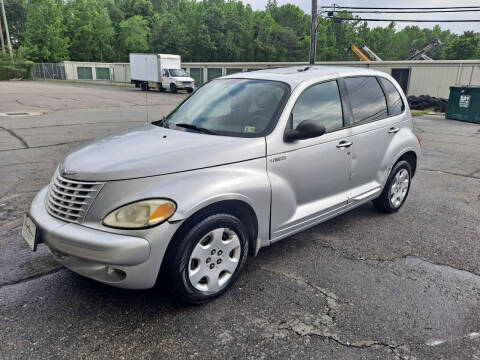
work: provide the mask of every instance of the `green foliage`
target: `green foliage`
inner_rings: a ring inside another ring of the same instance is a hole
[[[66,34],[70,41],[70,57],[76,60],[83,61],[96,61],[113,60],[112,48],[115,32],[106,7],[96,0],[70,0],[65,7]]]
[[[462,35],[453,39],[445,48],[445,57],[448,59],[474,59],[480,57],[480,38],[479,34],[472,31],[467,31]]]
[[[15,65],[10,64],[10,62],[6,60],[0,60],[0,81],[4,80],[15,79],[31,79],[33,74],[34,63],[30,61],[24,61],[16,62]]]
[[[39,62],[55,62],[69,59],[83,61],[128,61],[128,52],[176,53],[181,55],[184,61],[303,61],[308,59],[310,36],[310,16],[295,5],[289,4],[279,6],[277,0],[268,0],[265,11],[253,11],[251,7],[236,0],[4,0],[11,32],[12,43],[16,50],[26,58]],[[443,30],[437,24],[431,29],[421,29],[417,26],[408,26],[398,31],[394,22],[386,27],[369,28],[366,23],[358,20],[336,23],[330,19],[318,18],[317,61],[359,60],[349,49],[352,44],[359,46],[365,44],[384,60],[403,60],[409,57],[414,49],[420,49],[437,38],[444,44],[427,53],[432,59],[471,59],[480,57],[480,33],[470,31],[460,35]],[[346,13],[342,13],[342,17],[352,17]]]
[[[119,42],[121,49],[122,53],[127,57],[129,52],[147,52],[149,48],[148,38],[150,34],[150,30],[147,22],[143,17],[139,15],[135,15],[125,20],[120,23]]]
[[[23,35],[23,44],[21,44],[21,51],[24,56],[29,59],[38,62],[42,61],[49,62],[57,62],[69,59],[69,55],[68,48],[69,40],[65,33],[64,17],[62,12],[64,4],[55,2],[54,0],[30,0],[27,5],[27,10],[26,29]]]

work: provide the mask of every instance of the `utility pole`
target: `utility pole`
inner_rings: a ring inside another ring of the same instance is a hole
[[[2,58],[4,59],[6,58],[6,54],[4,40],[2,26],[2,21],[0,16],[0,36],[2,52]]]
[[[10,57],[11,59],[11,63],[13,64],[14,62],[12,49],[11,42],[9,34],[8,25],[6,17],[5,9],[4,4],[4,0],[0,0],[2,11],[3,18],[3,22],[5,26],[6,35],[8,44]]]
[[[317,16],[318,18],[317,9],[317,0],[312,0],[311,24],[311,33],[310,50],[310,54],[309,61],[310,65],[314,65],[315,63],[316,54],[317,38]]]

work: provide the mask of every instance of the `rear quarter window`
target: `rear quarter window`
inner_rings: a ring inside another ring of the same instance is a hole
[[[380,77],[378,78],[384,89],[388,104],[389,110],[389,116],[393,116],[401,114],[405,110],[405,106],[403,102],[402,98],[400,94],[394,85],[389,80],[385,78]]]
[[[372,76],[367,76],[363,77],[358,77],[344,78],[345,85],[351,104],[354,124],[364,123],[382,119],[388,116],[387,104],[385,96],[381,87],[376,78]]]

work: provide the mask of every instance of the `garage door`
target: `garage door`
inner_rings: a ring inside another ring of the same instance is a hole
[[[99,80],[110,80],[110,73],[109,68],[105,68],[97,67],[96,69],[95,67],[96,73],[96,79]]]
[[[92,68],[90,67],[77,67],[77,75],[78,79],[84,79],[91,80],[93,79],[92,74]]]

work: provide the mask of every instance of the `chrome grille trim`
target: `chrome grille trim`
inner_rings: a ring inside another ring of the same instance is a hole
[[[49,185],[48,194],[46,201],[46,208],[50,215],[67,222],[81,223],[89,207],[105,183],[103,182],[93,182],[75,181],[62,177],[57,169]]]

